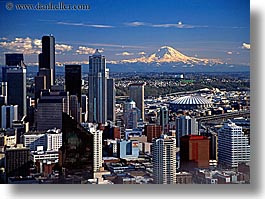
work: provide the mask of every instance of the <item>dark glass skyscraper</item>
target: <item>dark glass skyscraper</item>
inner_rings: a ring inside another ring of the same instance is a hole
[[[135,84],[130,84],[129,87],[129,95],[132,100],[136,102],[136,107],[140,109],[141,113],[141,117],[144,121],[145,112],[144,111],[144,89],[145,83],[133,83]]]
[[[8,104],[13,105],[18,105],[18,111],[20,120],[27,112],[26,101],[26,68],[20,67],[15,67],[13,68],[8,68],[6,72],[7,92],[7,100]]]
[[[5,62],[6,62],[5,66],[2,67],[2,82],[7,82],[7,76],[6,78],[7,71],[9,68],[13,68],[21,66],[24,66],[24,61],[23,63],[24,59],[23,54],[11,53],[13,54],[5,54]]]
[[[93,134],[87,130],[79,123],[66,113],[62,113],[63,123],[62,130],[63,134],[62,137],[63,143],[60,149],[59,163],[61,167],[65,168],[69,172],[77,170],[82,171],[86,171],[88,175],[88,178],[92,178],[93,174],[93,149]]]
[[[88,91],[89,105],[89,114],[88,121],[90,122],[105,123],[107,119],[107,80],[106,61],[105,56],[101,55],[98,50],[91,56],[89,56],[89,87]]]
[[[13,53],[11,54],[5,54],[6,66],[22,66],[22,64],[24,60],[23,54]]]
[[[114,79],[107,79],[107,119],[111,121],[115,121],[115,105],[116,101],[115,98],[116,94],[115,83]]]
[[[81,65],[65,65],[65,81],[66,91],[70,92],[69,93],[69,95],[75,95],[78,97],[78,101],[81,105],[81,86],[82,82],[81,71]]]
[[[54,85],[55,79],[55,37],[51,35],[47,36],[43,36],[42,39],[42,52],[39,56],[39,69],[43,68],[50,69],[51,71],[52,77],[50,78],[51,82],[51,85]],[[49,79],[48,77],[47,80]]]

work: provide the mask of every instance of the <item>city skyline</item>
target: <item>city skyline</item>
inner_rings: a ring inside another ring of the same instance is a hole
[[[38,55],[41,51],[41,36],[52,34],[57,38],[56,45],[56,59],[57,65],[64,64],[72,64],[76,62],[84,64],[88,63],[88,55],[93,54],[96,48],[100,49],[108,59],[108,61],[116,61],[137,58],[144,56],[148,56],[162,46],[170,46],[178,50],[182,53],[188,56],[211,59],[215,58],[230,64],[234,64],[249,65],[250,59],[250,28],[249,1],[243,1],[235,0],[227,2],[221,1],[207,1],[203,2],[195,0],[189,1],[167,1],[167,3],[160,1],[152,2],[146,1],[141,3],[141,6],[132,1],[127,1],[125,5],[119,1],[111,2],[103,0],[87,2],[90,6],[89,10],[64,11],[44,10],[6,10],[6,1],[0,3],[2,17],[0,23],[1,30],[0,41],[0,63],[4,65],[4,53],[12,53],[17,52],[25,54],[25,62],[29,65],[37,65],[38,61]],[[30,1],[21,1],[20,4],[28,4],[33,3]],[[40,2],[47,5],[50,1],[42,1]],[[75,4],[82,4],[82,1],[76,1]],[[69,0],[63,3],[73,4]],[[14,2],[15,5],[19,3]],[[59,2],[52,2],[55,4]]]
[[[6,21],[0,21],[0,26],[4,30],[0,35],[0,56],[4,56],[2,71],[0,101],[1,105],[0,158],[0,183],[11,184],[162,184],[250,184],[250,145],[251,141],[250,116],[250,47],[249,34],[250,24],[249,1],[232,0],[232,2],[187,0],[180,1],[152,2],[147,0],[140,5],[130,0],[126,5],[119,0],[112,2],[104,0],[93,2],[51,2],[47,0],[32,2],[27,0],[20,2],[1,2]],[[33,72],[34,64],[38,72]]]

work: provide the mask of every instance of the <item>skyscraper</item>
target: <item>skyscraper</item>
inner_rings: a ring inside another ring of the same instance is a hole
[[[116,94],[115,83],[114,79],[107,79],[107,120],[114,121],[115,121],[115,106],[116,102],[115,98]]]
[[[145,83],[137,83],[133,84],[130,84],[129,87],[129,96],[132,100],[136,102],[136,107],[140,109],[141,113],[141,117],[144,121],[144,114],[145,116],[144,107],[144,89]]]
[[[11,53],[13,54],[5,54],[6,66],[23,66],[23,62],[24,60],[23,54]]]
[[[204,168],[208,168],[209,166],[210,153],[209,146],[210,141],[207,136],[191,135],[185,135],[187,136],[182,136],[180,139],[180,158],[181,168],[185,170],[185,169]]]
[[[82,122],[87,122],[88,118],[88,99],[87,95],[82,95],[81,97],[81,101],[82,115]]]
[[[103,130],[101,130],[99,125],[91,123],[82,123],[82,126],[89,132],[93,135],[93,171],[95,172],[99,171],[102,166],[103,162],[102,155],[102,138]]]
[[[137,125],[140,120],[141,116],[141,112],[140,111],[136,106],[134,101],[130,99],[127,99],[124,103],[124,107],[123,114],[124,112],[123,118],[125,126],[125,128],[130,129],[138,128],[137,127]]]
[[[59,164],[69,172],[77,170],[80,172],[80,169],[88,173],[88,179],[93,177],[94,157],[94,141],[93,134],[88,131],[88,130],[66,113],[63,113],[63,121],[62,134],[63,132],[62,139],[63,143],[60,149]]]
[[[129,129],[136,129],[138,127],[138,123],[142,120],[140,120],[141,118],[141,114],[140,110],[136,107],[133,108],[128,111],[127,119],[126,124],[126,126],[125,127]]]
[[[47,76],[47,80],[50,79],[51,81],[51,85],[54,85],[55,79],[55,37],[51,35],[47,36],[43,36],[42,39],[42,52],[39,56],[39,69],[43,68],[50,69],[51,73],[51,78],[48,78]]]
[[[50,69],[44,68],[40,68],[39,71],[38,76],[42,76],[45,77],[46,80],[45,83],[46,81],[45,85],[46,89],[51,89],[51,83],[53,80],[52,73]]]
[[[89,116],[88,121],[90,122],[105,123],[107,119],[107,82],[106,65],[106,61],[105,57],[100,54],[98,50],[96,50],[96,52],[91,56],[89,56],[89,87],[88,91],[89,105]]]
[[[159,123],[162,127],[162,131],[165,133],[167,133],[169,129],[168,130],[169,126],[168,128],[169,124],[168,126],[169,122],[169,115],[168,108],[164,106],[162,107],[160,107],[159,118]]]
[[[249,162],[250,160],[250,146],[248,142],[248,137],[243,133],[242,128],[243,127],[238,126],[230,120],[228,120],[218,132],[218,163],[231,167],[238,167],[238,163],[245,162]]]
[[[70,99],[69,106],[70,116],[72,116],[77,122],[81,122],[82,120],[81,115],[80,111],[81,112],[80,104],[78,102],[78,97],[75,95],[70,95]]]
[[[80,105],[82,101],[81,98],[81,89],[82,83],[81,70],[81,65],[65,65],[65,83],[66,91],[70,92],[69,93],[69,95],[75,95],[78,97],[78,101]]]
[[[37,130],[41,131],[44,130],[44,131],[50,129],[57,128],[61,129],[62,127],[62,113],[64,112],[68,114],[69,114],[69,93],[65,92],[54,92],[42,91],[40,97],[37,107]]]
[[[157,184],[176,184],[176,142],[175,138],[172,138],[165,135],[161,135],[161,137],[153,140],[152,150],[153,156],[153,175],[154,183]]]
[[[0,96],[2,100],[0,103],[0,105],[8,104],[7,103],[7,82],[1,82],[1,87],[2,87],[1,91],[2,91]]]
[[[181,146],[180,145],[180,139],[182,136],[189,135],[198,135],[198,124],[195,118],[190,118],[192,117],[188,116],[183,115],[176,118],[176,133],[177,147]]]
[[[153,140],[153,138],[158,138],[160,137],[162,133],[162,129],[161,125],[157,125],[150,124],[146,125],[145,124],[144,132],[147,137],[147,142],[152,142]]]
[[[18,119],[18,106],[16,105],[11,105],[7,106],[3,105],[1,108],[1,128],[6,128],[4,129],[10,128],[12,127],[12,123],[13,121],[17,121]]]
[[[12,68],[8,68],[7,72],[6,70],[7,92],[7,100],[8,104],[13,105],[18,105],[18,109],[19,119],[20,119],[27,114],[26,97],[26,68],[20,67],[16,67]]]
[[[15,147],[7,148],[5,152],[5,167],[6,177],[8,180],[8,177],[24,176],[28,176],[30,173],[30,153],[29,148],[27,148],[23,147],[23,144],[18,144],[17,147]]]
[[[39,100],[41,90],[46,89],[46,76],[36,76],[34,77],[35,83],[35,100],[36,102],[38,98]]]

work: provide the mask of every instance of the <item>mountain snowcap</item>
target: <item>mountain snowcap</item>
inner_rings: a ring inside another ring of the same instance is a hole
[[[145,56],[138,58],[130,59],[126,60],[122,60],[121,63],[138,63],[136,62],[145,63],[179,63],[192,65],[196,65],[201,64],[201,65],[205,65],[224,64],[218,59],[210,59],[193,57],[187,56],[181,53],[177,50],[169,46],[162,46],[154,53],[149,56],[145,57]]]

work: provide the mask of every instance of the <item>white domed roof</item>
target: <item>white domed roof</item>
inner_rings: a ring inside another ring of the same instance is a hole
[[[211,104],[212,104],[212,102],[202,97],[198,96],[183,96],[185,97],[181,97],[171,103],[178,104],[196,105]]]

